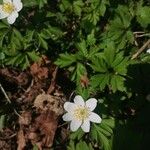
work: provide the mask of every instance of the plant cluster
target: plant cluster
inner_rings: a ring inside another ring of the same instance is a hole
[[[96,149],[109,150],[113,149],[113,144],[115,136],[115,130],[116,126],[120,126],[116,130],[116,132],[128,132],[119,128],[123,125],[128,128],[128,124],[134,124],[131,119],[135,118],[141,108],[149,103],[146,97],[150,92],[150,79],[149,75],[150,71],[150,54],[145,52],[150,46],[150,4],[149,0],[63,0],[55,0],[51,1],[45,0],[22,0],[23,6],[22,10],[19,12],[19,16],[13,25],[8,24],[7,19],[0,20],[0,64],[2,68],[7,66],[15,68],[19,68],[24,71],[34,62],[38,61],[44,54],[57,66],[65,71],[70,81],[74,83],[76,88],[74,89],[76,93],[86,99],[94,96],[98,101],[98,105],[95,112],[100,115],[102,119],[101,124],[92,124],[90,132],[86,134],[80,129],[74,133],[70,133],[67,143],[68,143],[67,150],[92,150]],[[0,122],[3,122],[3,114],[0,118]]]

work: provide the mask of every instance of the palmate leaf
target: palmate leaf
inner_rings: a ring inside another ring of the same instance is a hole
[[[37,0],[31,0],[33,1],[29,0],[22,0],[24,7],[30,7],[37,6],[38,5]]]
[[[92,143],[88,143],[88,144],[84,141],[80,140],[79,142],[75,143],[75,141],[71,140],[70,139],[69,146],[68,145],[67,150],[94,150],[91,144]]]
[[[82,42],[76,44],[76,48],[78,49],[82,56],[87,57],[88,56],[88,52],[86,46],[86,41],[84,40],[82,40]]]
[[[115,75],[111,77],[111,79],[110,84],[113,91],[114,92],[118,91],[116,90],[125,91],[126,90],[125,87],[124,83],[125,79],[124,77],[117,75]]]
[[[82,0],[77,0],[73,2],[73,9],[75,14],[79,16],[81,16],[82,8],[84,5],[84,4]]]
[[[39,45],[43,48],[47,50],[48,50],[48,44],[46,40],[42,37],[42,34],[38,34]]]
[[[78,62],[76,65],[76,67],[75,67],[73,72],[72,73],[71,79],[72,81],[76,81],[77,86],[81,86],[81,77],[82,77],[87,74],[87,72],[86,68],[82,63]]]
[[[60,56],[55,62],[55,64],[61,67],[61,68],[70,66],[72,63],[76,62],[76,55],[72,54],[64,53],[66,54],[60,54]]]
[[[80,150],[84,149],[85,150],[94,150],[91,144],[90,143],[88,144],[84,141],[80,141],[76,146],[76,150]]]
[[[70,138],[71,140],[75,140],[75,139],[79,140],[83,137],[84,133],[82,129],[80,128],[75,132],[71,133]]]
[[[129,61],[127,57],[125,59],[122,52],[116,53],[115,51],[115,47],[114,49],[113,44],[111,44],[105,48],[104,53],[101,53],[101,57],[97,57],[93,58],[91,66],[94,72],[95,70],[96,74],[92,76],[90,81],[92,87],[95,88],[99,87],[100,90],[104,90],[106,86],[110,86],[113,92],[116,92],[117,90],[121,91],[125,91],[125,84],[124,84],[126,73],[127,75],[127,67],[129,63]]]
[[[137,8],[137,14],[136,12],[137,20],[142,27],[146,28],[150,23],[150,16],[149,18],[150,11],[150,7],[146,6],[142,7],[144,6],[139,5]]]
[[[91,46],[95,44],[96,43],[96,39],[94,33],[93,32],[87,36],[87,38],[86,42],[88,46]]]
[[[126,43],[133,43],[134,41],[134,37],[133,33],[132,33],[130,28],[132,19],[134,16],[129,12],[129,8],[125,6],[121,5],[119,5],[116,11],[116,13],[113,20],[110,21],[110,23],[107,28],[107,32],[104,33],[102,38],[105,44],[106,42],[106,44],[110,41],[115,41],[115,43],[119,46],[117,47],[122,49],[124,47]]]
[[[106,6],[109,5],[109,1],[107,0],[92,0],[94,1],[89,1],[88,3],[89,7],[90,8],[86,10],[86,14],[83,19],[86,20],[88,20],[95,25],[96,25],[98,21],[99,21],[101,16],[104,16],[106,10]]]
[[[99,74],[97,75],[92,76],[91,80],[91,84],[93,88],[98,87],[101,89],[99,90],[103,90],[108,84],[109,86],[110,76],[109,74]]]
[[[61,11],[61,12],[65,12],[67,9],[71,10],[72,8],[72,3],[68,0],[64,0],[60,2],[62,3],[59,5],[59,7]]]
[[[111,145],[110,140],[111,142],[111,137],[113,134],[114,123],[114,119],[110,118],[111,119],[103,119],[101,124],[97,125],[95,124],[93,125],[90,133],[90,136],[94,142],[95,140],[97,144],[105,150],[111,150]]]
[[[47,28],[43,29],[41,32],[41,36],[45,39],[50,39],[57,40],[57,39],[62,37],[64,34],[60,28],[51,26],[52,25],[48,25]]]
[[[92,61],[92,65],[91,63],[90,65],[95,72],[99,72],[103,73],[107,71],[107,65],[105,61],[103,61],[105,60],[99,57],[99,58],[94,57]]]
[[[47,5],[47,0],[37,0],[37,2],[39,6],[40,10],[46,3]]]
[[[113,62],[115,58],[115,47],[113,42],[109,44],[108,44],[104,51],[104,58],[106,62],[110,67]]]

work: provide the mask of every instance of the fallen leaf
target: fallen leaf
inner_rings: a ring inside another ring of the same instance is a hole
[[[39,63],[34,63],[32,66],[31,64],[30,71],[33,76],[38,78],[39,79],[44,79],[48,78],[48,68],[40,65]]]
[[[54,114],[58,116],[63,114],[63,103],[62,98],[58,97],[59,96],[54,96],[47,94],[43,93],[43,94],[38,95],[35,100],[34,103],[34,107],[43,111],[45,111],[49,110],[54,112],[56,113]]]
[[[35,122],[36,128],[39,132],[40,131],[42,145],[44,147],[51,147],[53,144],[53,142],[55,134],[57,128],[58,120],[57,122],[57,117],[54,112],[50,111],[45,111],[47,112],[44,112],[39,116],[35,119]],[[32,139],[33,143],[35,140],[36,139]],[[38,144],[36,143],[35,143],[36,145]],[[39,144],[39,141],[38,142]]]
[[[30,124],[32,119],[31,114],[31,112],[27,111],[23,111],[25,112],[22,112],[21,116],[19,118],[19,124],[22,125],[29,125]]]
[[[22,129],[20,129],[17,136],[17,141],[18,145],[17,150],[23,150],[26,145],[26,143],[24,133]]]
[[[82,76],[81,75],[80,82],[82,87],[87,87],[89,84],[89,80],[87,76],[87,74],[86,74]]]

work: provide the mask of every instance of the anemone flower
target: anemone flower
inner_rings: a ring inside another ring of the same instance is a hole
[[[84,132],[89,132],[90,130],[90,122],[99,123],[101,123],[102,120],[100,116],[93,112],[92,112],[95,108],[97,105],[97,100],[94,98],[87,99],[86,103],[80,95],[76,95],[74,99],[74,103],[70,102],[65,102],[64,107],[64,109],[68,112],[62,116],[64,117],[62,117],[64,121],[71,121],[70,126],[70,130],[74,132],[75,131],[79,129],[80,126]]]
[[[1,5],[0,6],[0,19],[2,19],[7,18],[7,22],[10,24],[13,24],[18,16],[19,16],[18,13],[21,9],[22,9],[23,5],[21,1],[22,0],[3,0],[3,4]]]

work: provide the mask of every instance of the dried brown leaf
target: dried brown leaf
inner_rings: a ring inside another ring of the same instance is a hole
[[[23,130],[21,129],[20,129],[17,136],[17,141],[18,145],[17,150],[23,150],[26,145],[26,142]]]
[[[38,129],[40,130],[41,134],[42,136],[43,134],[42,142],[42,146],[45,147],[51,147],[53,143],[54,138],[57,127],[58,121],[57,122],[57,117],[54,112],[50,111],[46,111],[36,118],[35,123]]]
[[[43,111],[45,111],[49,110],[55,112],[55,115],[59,116],[59,115],[63,114],[63,105],[62,98],[58,97],[59,96],[54,96],[47,94],[43,93],[43,94],[38,95],[35,100],[34,103],[34,107],[35,107]]]
[[[30,124],[32,119],[31,114],[32,113],[28,111],[24,111],[24,113],[23,111],[20,118],[19,116],[19,124],[22,125],[29,125]]]
[[[48,78],[48,68],[46,67],[41,66],[39,63],[34,63],[32,66],[31,64],[30,71],[33,76],[38,78],[39,79],[44,79]]]

